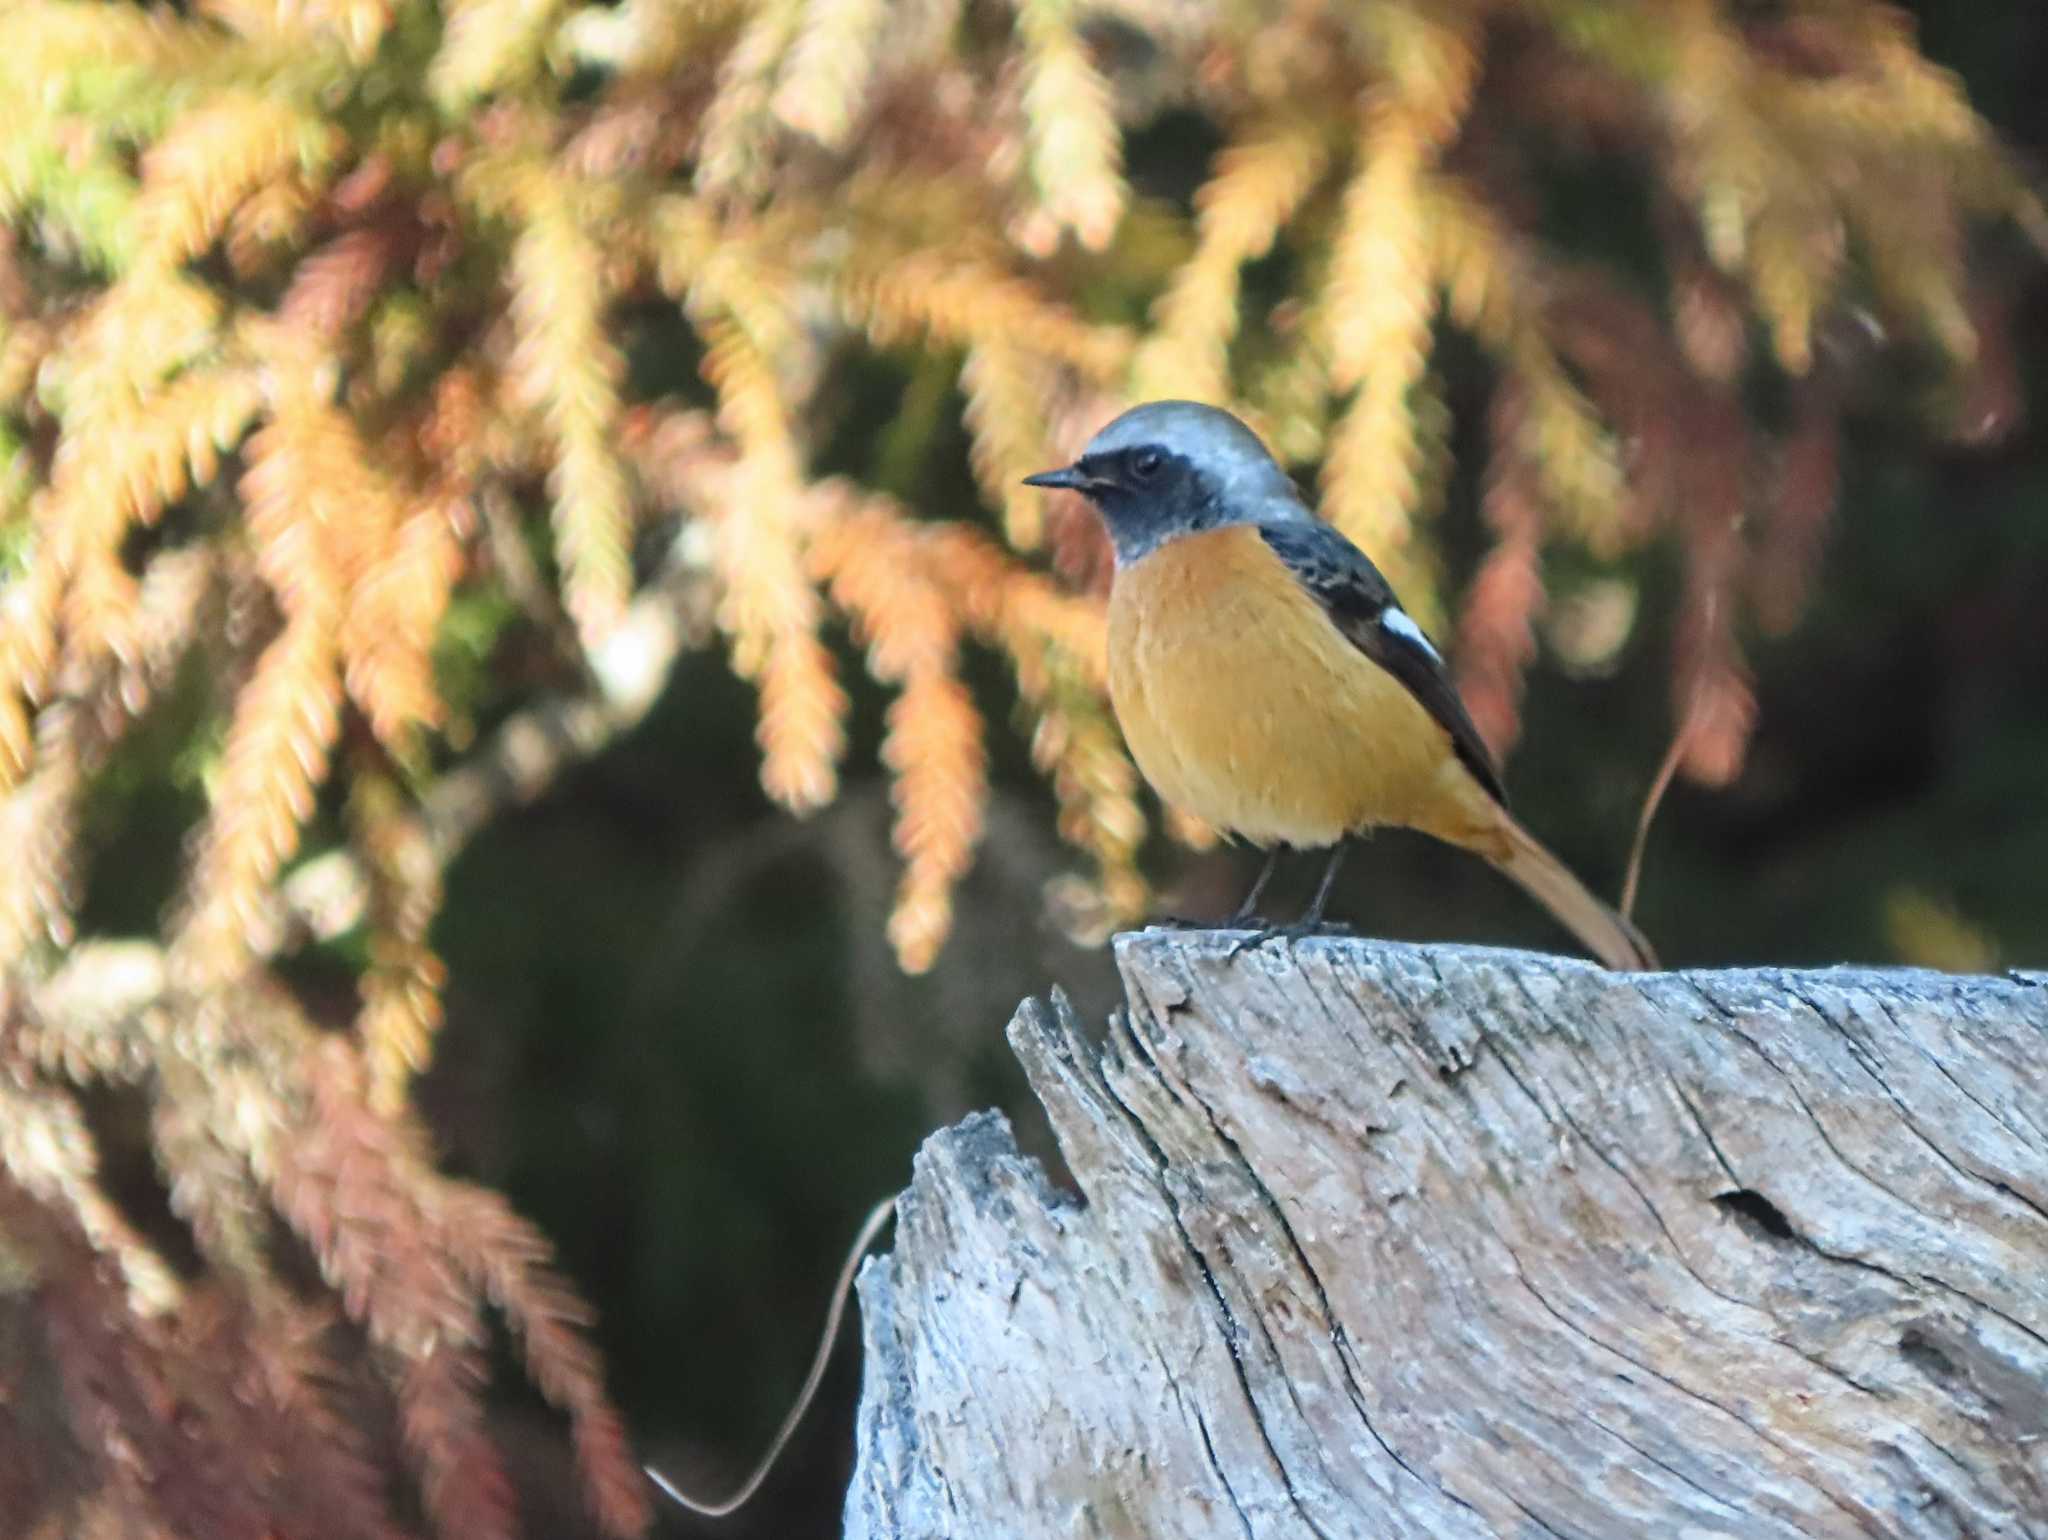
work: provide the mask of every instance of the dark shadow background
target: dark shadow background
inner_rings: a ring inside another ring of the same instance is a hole
[[[1117,998],[1106,955],[1072,948],[1045,924],[1042,885],[1074,861],[1054,840],[1051,800],[1024,762],[998,666],[984,669],[982,700],[998,730],[990,836],[960,899],[960,929],[929,978],[900,977],[881,938],[894,876],[885,786],[873,762],[884,699],[861,685],[844,799],[805,824],[770,809],[756,786],[751,694],[714,654],[688,660],[663,703],[631,739],[488,831],[453,871],[438,940],[450,967],[450,1021],[425,1096],[449,1166],[506,1191],[558,1241],[566,1269],[597,1303],[612,1382],[648,1457],[720,1494],[752,1463],[800,1381],[841,1252],[868,1206],[903,1185],[920,1138],[973,1106],[1005,1108],[1031,1150],[1049,1143],[1001,1039],[1016,1000],[1060,983],[1094,1019]],[[1653,837],[1640,919],[1672,965],[1900,960],[1917,949],[1912,913],[1947,909],[2009,964],[2048,964],[2048,430],[2048,280],[2017,263],[2013,331],[2032,415],[1993,450],[1945,450],[1882,408],[1851,422],[1833,539],[1806,619],[1785,639],[1748,638],[1762,710],[1746,773],[1728,790],[1675,789]],[[1642,791],[1666,746],[1674,553],[1635,566],[1642,616],[1619,673],[1590,683],[1539,665],[1508,779],[1521,814],[1599,889],[1614,892]],[[1543,917],[1480,863],[1392,834],[1353,859],[1334,907],[1371,934],[1561,945]],[[2048,18],[2032,0],[1918,6],[1926,51],[1964,74],[1976,103],[2039,170],[2048,141]],[[756,1508],[717,1525],[664,1514],[664,1534],[831,1536],[851,1462],[858,1354],[843,1344],[821,1405]],[[530,1534],[579,1534],[557,1429],[524,1404],[505,1408],[528,1480]],[[1222,912],[1253,869],[1246,852],[1191,856],[1155,843],[1156,871],[1181,912]],[[835,443],[833,469],[871,470],[903,379],[881,364]],[[1209,147],[1168,131],[1139,139],[1131,168],[1145,191],[1184,196]],[[933,514],[972,515],[976,502],[957,436],[914,475],[913,500]],[[1442,523],[1453,575],[1466,576],[1484,541],[1470,484],[1457,488]],[[1615,188],[1609,217],[1639,218],[1640,197]],[[1305,893],[1309,863],[1282,879]]]

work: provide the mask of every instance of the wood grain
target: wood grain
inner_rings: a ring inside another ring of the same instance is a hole
[[[1119,939],[1129,1005],[1097,1048],[1062,1002],[1024,1004],[1009,1030],[1081,1194],[1059,1192],[991,1113],[936,1134],[918,1157],[893,1252],[863,1273],[866,1376],[846,1533],[858,1540],[939,1536],[1261,1537],[2048,1537],[2048,977],[1959,978],[1898,969],[1628,975],[1531,953],[1325,939],[1228,955],[1230,934],[1151,932]]]

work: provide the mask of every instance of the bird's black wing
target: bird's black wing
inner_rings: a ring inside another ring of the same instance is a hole
[[[1505,806],[1506,797],[1497,766],[1452,683],[1444,661],[1416,623],[1402,610],[1390,585],[1371,561],[1332,526],[1317,521],[1256,526],[1266,543],[1321,606],[1339,631],[1379,666],[1396,677],[1450,735],[1459,758],[1486,789]]]

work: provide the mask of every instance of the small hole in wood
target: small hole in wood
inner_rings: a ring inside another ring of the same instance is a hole
[[[1755,1190],[1741,1189],[1715,1195],[1713,1202],[1747,1231],[1781,1241],[1796,1240],[1796,1232],[1784,1215],[1771,1201]]]
[[[1948,1379],[1956,1376],[1959,1370],[1948,1354],[1917,1326],[1911,1326],[1902,1331],[1898,1344],[1899,1353],[1912,1365],[1931,1378]]]

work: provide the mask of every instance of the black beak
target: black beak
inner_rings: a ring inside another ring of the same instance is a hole
[[[1094,482],[1076,465],[1031,475],[1023,478],[1023,484],[1034,487],[1080,491],[1085,492]]]

